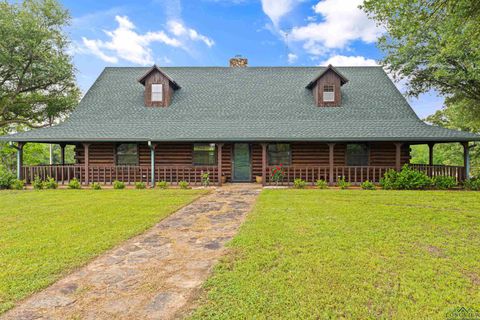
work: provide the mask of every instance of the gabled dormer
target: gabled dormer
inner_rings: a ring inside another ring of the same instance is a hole
[[[312,90],[315,102],[316,105],[320,107],[336,107],[341,105],[341,88],[344,84],[348,82],[348,79],[343,76],[340,72],[331,65],[328,65],[326,69],[306,86],[308,89]]]
[[[158,67],[154,65],[138,80],[145,88],[144,94],[144,98],[145,106],[150,107],[166,107],[170,105],[175,90],[180,89],[180,86],[169,76]]]

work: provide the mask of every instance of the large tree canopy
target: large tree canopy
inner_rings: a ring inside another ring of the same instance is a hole
[[[366,0],[361,7],[387,31],[379,40],[379,47],[386,53],[383,63],[395,76],[405,78],[408,83],[408,95],[416,96],[431,89],[435,89],[445,96],[456,96],[456,101],[463,100],[472,108],[480,109],[480,1],[476,0]]]
[[[78,103],[79,91],[75,82],[74,69],[71,59],[67,52],[69,41],[64,29],[68,25],[70,18],[68,12],[61,7],[56,0],[28,0],[11,3],[4,0],[0,0],[0,129],[22,125],[33,127],[39,127],[51,124],[53,120],[66,115]]]

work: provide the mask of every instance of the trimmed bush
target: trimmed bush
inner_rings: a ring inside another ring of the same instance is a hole
[[[47,180],[43,182],[44,186],[44,189],[56,189],[58,188],[58,184],[55,179],[51,177],[47,177]]]
[[[328,187],[328,183],[324,180],[320,180],[322,179],[316,181],[316,186],[320,189],[326,189]]]
[[[294,188],[298,189],[302,189],[305,188],[306,184],[306,181],[300,178],[298,178],[294,180]]]
[[[16,178],[15,174],[12,172],[0,166],[0,189],[9,189]]]
[[[125,189],[125,183],[117,180],[116,179],[113,183],[113,188],[116,189],[120,190],[121,189]]]
[[[374,183],[368,180],[364,181],[361,185],[361,188],[364,190],[376,190],[376,187]]]
[[[44,183],[39,176],[36,176],[32,182],[32,185],[35,190],[41,190],[45,188],[45,184]]]
[[[81,185],[79,181],[75,178],[73,178],[73,179],[69,181],[68,186],[69,189],[81,189]]]
[[[392,169],[387,171],[384,176],[380,181],[380,185],[385,189],[402,190],[419,190],[426,189],[432,186],[433,181],[423,172],[412,169],[407,165],[404,165],[400,173]]]
[[[456,179],[454,177],[446,176],[438,176],[433,179],[433,184],[435,188],[443,190],[450,189],[456,187],[457,185]]]
[[[345,190],[343,189],[347,189],[352,185],[348,182],[346,182],[345,177],[342,177],[342,178],[338,180],[337,185],[340,189]]]
[[[91,189],[96,190],[100,190],[102,189],[101,185],[97,182],[93,182],[91,185]]]
[[[146,184],[143,182],[136,182],[135,184],[135,188],[138,189],[146,189]]]
[[[14,179],[10,186],[11,189],[16,190],[24,190],[25,188],[25,182],[24,180]]]
[[[472,178],[464,181],[464,188],[468,190],[473,190],[477,191],[480,190],[480,179],[478,178]]]
[[[189,189],[189,183],[186,181],[180,181],[178,184],[181,189]]]
[[[156,183],[157,188],[163,189],[167,189],[169,185],[168,182],[164,181],[160,181]]]

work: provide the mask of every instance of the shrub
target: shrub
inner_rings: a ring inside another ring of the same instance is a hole
[[[73,178],[73,179],[69,181],[68,186],[69,189],[81,189],[81,185],[79,181],[75,178]]]
[[[58,188],[58,184],[55,179],[51,177],[47,177],[47,180],[43,182],[44,188],[47,189],[56,189]]]
[[[24,190],[25,188],[25,182],[24,180],[14,179],[10,186],[11,189],[16,190]]]
[[[376,190],[376,187],[374,183],[368,180],[364,181],[361,185],[361,188],[364,190]]]
[[[294,188],[301,189],[305,188],[306,185],[306,181],[300,178],[298,178],[294,180]]]
[[[411,169],[408,165],[405,165],[400,172],[398,172],[392,169],[387,171],[384,176],[380,181],[380,185],[385,189],[408,190],[419,190],[429,188],[432,184],[432,180],[423,172]]]
[[[181,189],[188,189],[189,187],[189,183],[186,181],[180,181],[178,184]]]
[[[454,177],[446,176],[438,176],[433,179],[433,184],[435,188],[444,190],[453,188],[458,185],[457,184],[456,180]]]
[[[473,190],[477,191],[480,190],[480,179],[478,178],[472,178],[464,181],[464,188],[468,190]]]
[[[113,183],[113,188],[116,189],[124,189],[125,187],[125,183],[117,180],[116,179]]]
[[[344,179],[346,178],[344,177],[342,177],[342,178],[338,180],[337,185],[340,189],[345,190],[343,189],[347,189],[352,185]]]
[[[91,185],[91,189],[96,190],[100,190],[102,189],[101,185],[97,182],[93,182]]]
[[[143,182],[136,182],[135,184],[135,188],[138,189],[146,189],[146,184]]]
[[[156,186],[161,189],[167,189],[169,185],[166,181],[160,181],[158,182],[157,182]]]
[[[328,187],[328,183],[324,180],[320,180],[322,179],[316,181],[316,186],[320,189],[326,189]]]
[[[205,172],[207,173],[202,173],[201,176],[201,182],[204,187],[208,187],[210,184],[210,176],[209,172]]]
[[[13,182],[16,178],[13,172],[10,171],[6,169],[3,169],[0,165],[0,189],[9,189]]]
[[[283,180],[285,175],[285,171],[281,163],[279,166],[277,166],[271,170],[271,181],[275,182],[277,184]]]
[[[39,176],[36,176],[32,182],[32,185],[35,190],[41,190],[45,188],[45,185]]]

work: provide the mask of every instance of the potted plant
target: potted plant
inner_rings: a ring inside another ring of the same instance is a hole
[[[262,179],[263,181],[262,176],[257,176],[256,175],[255,180],[257,184],[262,184]]]

